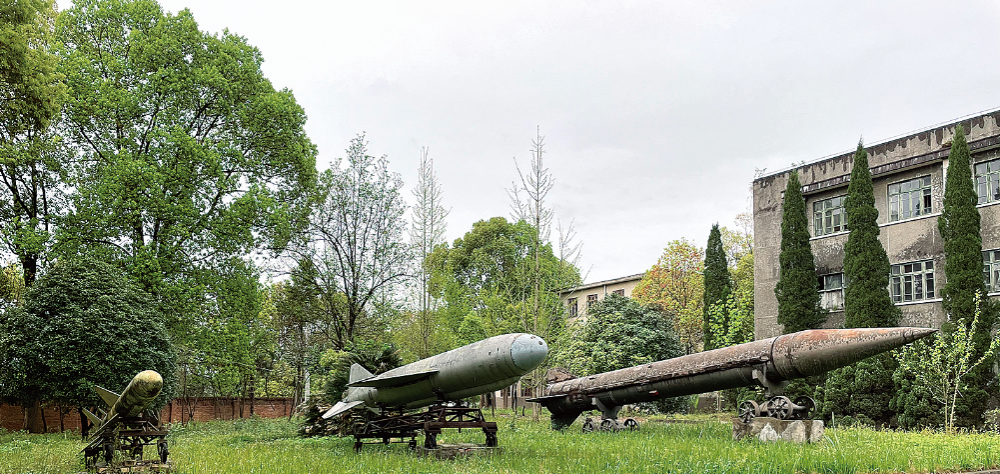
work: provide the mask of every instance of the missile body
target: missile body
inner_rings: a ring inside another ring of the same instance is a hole
[[[523,375],[537,367],[547,357],[548,347],[542,338],[531,334],[515,333],[492,337],[385,372],[376,376],[357,364],[352,365],[348,387],[345,397],[322,416],[329,418],[360,405],[372,408],[414,409],[445,401],[453,401],[497,390],[515,383]]]
[[[820,374],[899,347],[937,331],[933,329],[904,327],[890,328],[872,328],[808,330],[594,375],[555,382],[547,387],[546,396],[527,400],[540,403],[552,412],[552,426],[557,429],[570,425],[583,411],[599,409],[606,418],[616,418],[618,410],[623,405],[666,398],[755,385],[779,390],[786,381]]]
[[[125,418],[133,418],[142,413],[153,401],[158,395],[163,385],[163,378],[154,370],[145,370],[135,376],[120,395],[99,386],[94,386],[97,392],[109,408],[101,419],[85,409],[83,410],[96,427],[94,438],[102,436],[104,432],[113,427],[115,421]]]

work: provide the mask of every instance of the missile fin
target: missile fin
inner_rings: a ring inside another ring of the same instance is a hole
[[[351,366],[349,377],[349,384],[351,384],[363,380],[374,377],[374,375],[362,366],[356,363]]]
[[[108,407],[112,407],[115,403],[120,397],[120,395],[97,385],[94,386],[96,392],[97,392],[102,400],[106,403]]]
[[[341,401],[337,403],[332,408],[322,415],[322,419],[327,419],[349,410],[354,407],[364,402],[358,401],[346,402]]]
[[[94,414],[85,408],[83,408],[82,411],[95,427],[100,427],[102,423],[102,420]]]
[[[429,377],[439,371],[438,370],[429,370],[388,377],[380,376],[375,377],[348,384],[349,387],[372,387],[377,388],[396,387],[414,383]]]

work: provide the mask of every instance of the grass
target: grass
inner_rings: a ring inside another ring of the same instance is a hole
[[[663,423],[656,419],[644,424],[640,432],[581,434],[579,421],[565,432],[552,432],[546,419],[539,422],[498,414],[499,437],[503,452],[495,456],[442,461],[415,457],[403,444],[366,445],[360,454],[353,453],[351,438],[296,438],[296,423],[278,420],[195,423],[171,428],[171,455],[177,474],[212,473],[438,473],[574,473],[599,472],[646,473],[677,472],[785,473],[802,472],[833,473],[901,472],[912,473],[967,471],[1000,467],[1000,435],[988,433],[954,435],[931,431],[917,432],[878,431],[862,428],[830,429],[824,442],[808,445],[781,443],[764,444],[753,440],[732,441],[730,424],[703,418],[704,423]],[[78,452],[84,444],[71,434],[28,435],[21,433],[0,433],[0,473],[75,473],[83,470]],[[446,430],[438,442],[484,442],[482,432]]]

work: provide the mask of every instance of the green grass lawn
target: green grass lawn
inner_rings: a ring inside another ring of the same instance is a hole
[[[351,438],[296,438],[296,424],[281,420],[257,420],[199,423],[171,428],[171,456],[177,473],[310,473],[333,472],[370,473],[591,473],[604,472],[651,473],[678,472],[789,473],[795,472],[848,473],[883,472],[956,472],[1000,467],[1000,435],[991,433],[951,435],[929,431],[908,433],[854,428],[828,430],[825,442],[809,445],[781,443],[765,444],[752,440],[732,441],[730,424],[713,420],[700,423],[666,423],[654,420],[644,424],[640,432],[581,434],[578,423],[564,432],[552,432],[546,419],[540,422],[498,414],[501,455],[443,461],[415,457],[404,444],[366,445],[360,454],[353,453]],[[78,452],[84,444],[73,434],[28,435],[21,433],[0,433],[0,473],[73,473],[83,471]],[[446,430],[439,443],[483,442],[483,432]]]

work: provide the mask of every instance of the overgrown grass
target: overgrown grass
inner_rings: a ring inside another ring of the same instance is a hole
[[[172,427],[171,454],[178,474],[199,473],[310,473],[315,472],[392,473],[582,473],[586,472],[675,473],[727,472],[738,473],[781,473],[804,472],[835,473],[894,472],[921,473],[977,470],[1000,467],[1000,435],[991,433],[950,435],[932,431],[916,432],[876,431],[864,428],[828,429],[826,441],[811,445],[765,444],[752,440],[732,441],[730,424],[712,420],[701,423],[663,423],[656,418],[644,424],[640,432],[581,434],[578,423],[563,433],[550,431],[547,420],[537,422],[498,413],[499,437],[503,452],[496,456],[441,461],[415,457],[403,444],[366,445],[360,455],[353,452],[351,438],[322,438],[304,439],[295,437],[296,423],[282,420],[258,420],[200,423]],[[69,473],[83,470],[78,453],[83,443],[72,435],[35,435],[0,433],[0,473]],[[446,430],[439,442],[484,442],[482,432]]]

